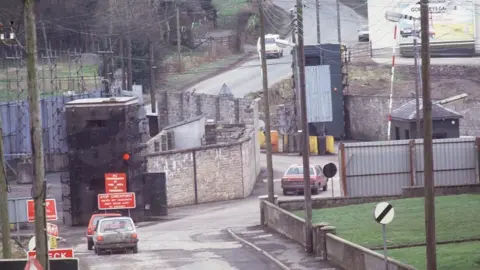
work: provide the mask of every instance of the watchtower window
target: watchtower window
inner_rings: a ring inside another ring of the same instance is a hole
[[[87,120],[87,124],[86,127],[89,128],[93,128],[106,127],[107,125],[107,121],[105,120]]]

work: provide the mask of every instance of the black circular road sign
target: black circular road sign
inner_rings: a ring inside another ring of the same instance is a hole
[[[325,177],[330,178],[334,177],[337,173],[337,168],[335,164],[333,163],[327,163],[323,168],[323,173]]]

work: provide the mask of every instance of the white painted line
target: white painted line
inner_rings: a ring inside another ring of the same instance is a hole
[[[266,235],[261,235],[253,237],[253,238],[257,239],[266,238],[273,237],[273,235],[272,234],[268,234]]]
[[[263,250],[254,244],[240,237],[234,233],[231,229],[227,229],[227,232],[235,239],[251,247],[259,252],[260,252],[283,270],[291,270],[290,268],[274,257],[267,252]]]
[[[262,230],[255,230],[253,231],[242,231],[242,234],[254,234],[263,233],[266,231]]]
[[[281,182],[281,179],[273,179],[274,182]],[[263,179],[262,181],[265,183],[269,182],[268,181],[268,179]]]

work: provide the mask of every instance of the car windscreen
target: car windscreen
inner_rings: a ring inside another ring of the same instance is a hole
[[[134,230],[134,226],[131,220],[129,219],[112,219],[110,220],[106,219],[108,220],[103,220],[100,224],[100,229],[98,230],[102,233],[115,232],[125,232],[132,231]]]
[[[286,175],[303,175],[303,167],[291,167],[291,169],[290,167],[286,173]],[[310,176],[315,175],[313,168],[310,168]]]
[[[274,38],[266,38],[265,40],[265,44],[275,44],[276,43]]]
[[[95,216],[93,219],[91,224],[93,228],[95,228],[99,221],[105,217],[103,216]]]

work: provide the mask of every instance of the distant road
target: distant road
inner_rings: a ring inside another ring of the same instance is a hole
[[[195,93],[217,94],[224,83],[228,86],[236,97],[242,97],[251,92],[257,91],[262,89],[262,79],[259,58],[248,62],[233,70],[228,71],[192,86],[189,90],[196,89]],[[336,8],[334,0],[323,0],[320,12],[321,24],[321,33],[322,43],[337,43],[337,31]],[[366,23],[365,19],[354,12],[351,8],[341,5],[341,19],[342,41],[347,45],[357,43],[357,30],[360,25]],[[290,49],[284,49],[284,57],[277,59],[267,59],[269,86],[290,75],[292,70],[291,65],[292,59],[290,53]],[[307,6],[304,12],[305,45],[312,45],[316,44],[316,21],[315,0],[306,0]],[[296,4],[296,0],[272,0],[273,3],[287,11]],[[275,16],[267,12],[267,20],[275,20]]]

